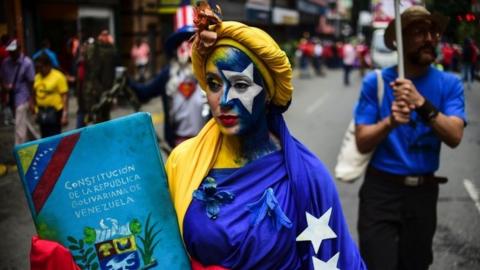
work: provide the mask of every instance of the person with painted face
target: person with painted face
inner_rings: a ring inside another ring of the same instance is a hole
[[[218,15],[204,1],[197,7],[195,21],[198,30],[193,42],[192,55],[193,72],[202,88],[206,90],[208,102],[213,116],[197,136],[185,141],[174,148],[166,163],[169,188],[178,219],[179,229],[194,270],[203,269],[219,270],[232,269],[312,270],[323,269],[359,270],[366,269],[358,250],[349,233],[334,183],[326,168],[316,156],[290,134],[282,115],[291,102],[293,88],[292,83],[292,70],[286,54],[270,36],[262,30],[236,22],[222,22]],[[54,242],[33,238],[31,259],[32,269],[47,269],[41,265],[64,265],[64,269],[77,269],[67,249]]]
[[[382,102],[378,102],[377,91],[377,78],[375,72],[368,74],[364,79],[359,100],[355,109],[356,139],[358,149],[365,153],[374,151],[359,194],[360,199],[358,227],[361,253],[369,269],[428,269],[433,260],[432,242],[436,227],[436,204],[438,199],[439,183],[444,183],[447,179],[434,176],[439,167],[440,150],[442,142],[452,148],[460,145],[466,120],[463,83],[455,76],[430,66],[436,58],[435,49],[448,22],[448,18],[439,14],[431,13],[422,6],[412,6],[401,13],[405,70],[405,78],[399,78],[396,66],[385,68],[381,72],[384,83],[384,94]],[[396,50],[395,41],[394,21],[386,28],[384,40],[388,48]]]
[[[187,41],[195,32],[193,24],[193,9],[190,5],[179,8],[176,15],[177,30],[171,35],[167,39],[165,46],[168,56],[171,58],[169,64],[164,67],[157,76],[149,82],[144,84],[130,80],[129,85],[137,94],[141,101],[146,101],[157,96],[161,96],[164,113],[164,138],[170,147],[174,147],[185,140],[197,135],[209,116],[208,109],[206,106],[205,96],[193,75],[191,61],[190,62],[191,44]],[[185,14],[191,14],[187,17]]]
[[[192,54],[193,72],[204,90],[213,116],[197,136],[177,146],[172,152],[166,164],[169,187],[186,249],[192,261],[192,269],[366,269],[348,230],[333,181],[327,170],[317,157],[290,134],[282,115],[291,102],[293,88],[292,83],[292,70],[286,54],[269,35],[262,30],[236,22],[222,22],[217,11],[212,10],[204,1],[197,6],[195,22],[198,30],[193,43]]]

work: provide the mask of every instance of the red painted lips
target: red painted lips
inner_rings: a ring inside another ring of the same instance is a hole
[[[218,117],[222,125],[226,127],[230,127],[236,125],[238,122],[238,118],[237,116],[229,115],[221,115]]]

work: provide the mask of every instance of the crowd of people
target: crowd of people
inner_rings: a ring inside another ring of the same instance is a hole
[[[396,66],[384,68],[378,75],[373,71],[364,76],[355,110],[355,137],[359,152],[372,154],[360,192],[358,229],[359,233],[359,249],[351,238],[332,177],[319,159],[290,134],[282,115],[292,102],[292,68],[286,54],[270,36],[262,30],[237,22],[222,21],[217,11],[203,1],[196,9],[194,24],[177,28],[165,44],[172,61],[147,83],[145,69],[149,61],[149,47],[139,39],[130,52],[140,81],[130,80],[129,84],[142,100],[161,95],[166,118],[165,136],[173,149],[166,164],[168,183],[185,247],[190,257],[193,269],[319,269],[323,266],[342,269],[428,269],[433,260],[432,243],[436,227],[436,209],[439,187],[446,179],[436,176],[442,142],[453,148],[460,144],[467,121],[465,110],[463,83],[454,75],[440,70],[435,64],[442,64],[444,70],[456,70],[454,57],[461,58],[468,89],[475,72],[478,50],[472,39],[466,39],[461,50],[440,41],[448,19],[416,5],[402,12],[406,78],[400,78]],[[36,115],[42,137],[58,134],[68,119],[68,92],[71,73],[56,66],[55,56],[46,42],[32,60],[22,53],[17,40],[1,40],[7,54],[0,69],[5,111],[11,109],[15,118],[15,143],[25,142],[32,125],[29,114]],[[103,90],[113,85],[115,59],[113,41],[108,32],[102,31],[98,38],[79,45],[75,79],[79,103],[78,126],[109,120],[110,108],[106,105],[102,111],[91,111]],[[332,46],[304,34],[298,45],[297,54],[301,76],[307,78],[311,64],[317,76],[325,76],[324,68],[334,51],[344,70],[344,86],[350,85],[350,71],[358,66],[362,75],[371,65],[368,46],[362,41],[339,42]],[[39,269],[55,261],[62,255],[77,270],[68,252],[48,253],[46,247],[59,244],[46,242],[31,247],[33,251],[44,254],[40,261],[31,262]],[[392,50],[396,50],[393,22],[385,29],[385,45]],[[207,102],[211,118],[204,114]],[[377,95],[381,86],[383,95]]]
[[[97,38],[89,38],[80,44],[77,36],[68,42],[68,52],[72,54],[68,63],[60,62],[56,53],[51,49],[49,40],[42,41],[40,49],[33,54],[31,58],[23,53],[17,40],[3,36],[0,54],[4,59],[0,72],[1,92],[1,118],[4,125],[15,125],[15,144],[21,144],[28,140],[46,137],[61,133],[63,127],[68,124],[68,102],[69,92],[76,96],[78,106],[76,124],[77,129],[91,124],[109,120],[112,102],[103,102],[102,95],[113,87],[115,80],[115,70],[119,63],[111,35],[106,31],[101,31]],[[190,58],[191,46],[187,40],[194,34],[193,20],[184,25],[177,27],[172,35],[168,37],[165,46],[169,62],[155,75],[150,74],[150,46],[141,38],[136,39],[131,49],[132,75],[128,80],[127,87],[130,87],[141,101],[145,102],[156,96],[161,96],[165,116],[164,139],[170,148],[189,138],[195,136],[209,117],[206,99],[193,75]],[[36,132],[37,123],[41,132]]]
[[[311,69],[316,76],[326,76],[325,68],[344,68],[344,85],[347,86],[350,84],[350,73],[354,68],[358,68],[362,78],[367,69],[372,67],[369,48],[364,41],[363,37],[356,39],[351,38],[348,42],[334,42],[327,40],[322,41],[319,37],[311,37],[307,31],[298,42],[296,52],[296,56],[299,69],[300,78],[308,78],[312,75]]]
[[[327,67],[328,69],[342,68],[344,72],[343,82],[344,86],[350,86],[350,74],[352,70],[359,70],[359,76],[363,78],[367,70],[374,68],[382,68],[379,66],[374,66],[371,56],[371,49],[365,41],[364,37],[354,38],[349,38],[343,41],[322,40],[317,37],[310,37],[310,34],[307,32],[299,39],[295,53],[295,58],[299,71],[300,78],[308,78],[315,74],[319,76],[325,76]],[[473,39],[467,36],[461,44],[452,43],[445,40],[438,43],[435,49],[436,55],[435,61],[431,64],[441,70],[458,73],[466,84],[467,89],[471,89],[471,85],[478,75],[475,75],[479,69],[479,60],[480,49]]]
[[[0,75],[2,99],[3,118],[5,126],[10,124],[11,120],[7,111],[12,110],[15,117],[23,117],[21,111],[19,116],[16,112],[19,106],[29,103],[29,111],[27,110],[39,125],[42,125],[42,116],[54,115],[40,112],[52,109],[63,116],[53,122],[63,125],[69,120],[65,117],[69,110],[64,106],[68,105],[66,93],[70,91],[77,96],[79,105],[77,127],[81,127],[88,123],[101,122],[109,119],[108,110],[104,112],[99,116],[90,111],[93,104],[97,103],[102,92],[112,87],[117,63],[117,59],[112,36],[105,30],[100,32],[97,38],[88,38],[81,45],[77,37],[70,39],[67,45],[68,58],[61,62],[56,53],[51,49],[49,40],[42,41],[41,48],[30,57],[24,53],[17,39],[6,36],[2,37],[1,54],[3,58],[1,64],[2,73]],[[27,138],[22,126],[23,120],[15,125],[18,132],[16,143],[24,143]],[[56,128],[56,132],[41,133],[41,137],[49,136],[60,133],[61,129]],[[62,103],[58,101],[57,94],[61,96]],[[53,120],[47,116],[47,120]]]
[[[206,97],[193,73],[191,59],[192,47],[189,40],[195,33],[193,9],[191,6],[187,6],[177,12],[177,16],[183,16],[186,20],[181,20],[175,25],[174,32],[166,39],[165,48],[166,53],[169,59],[168,63],[150,80],[146,82],[142,80],[130,80],[129,85],[143,102],[157,96],[161,97],[164,116],[164,139],[169,148],[173,148],[182,142],[196,136],[208,119],[210,115],[206,103]],[[138,55],[138,46],[132,49],[132,56]],[[137,62],[136,57],[133,62]]]
[[[93,106],[98,103],[102,93],[112,87],[115,73],[116,58],[113,40],[107,31],[102,31],[96,39],[90,38],[81,44],[75,36],[68,43],[69,61],[60,62],[56,53],[51,49],[49,40],[43,41],[40,49],[31,56],[26,55],[17,39],[2,35],[0,47],[0,88],[1,98],[0,109],[2,124],[6,126],[14,125],[14,144],[21,144],[33,139],[43,138],[61,133],[63,127],[67,125],[69,113],[68,106],[69,93],[74,92],[78,100],[77,127],[82,127],[90,123],[96,123],[110,119],[110,111],[108,107],[101,110],[92,110]],[[7,166],[2,162],[0,172],[5,175]]]
[[[101,122],[109,119],[110,106],[106,104],[100,111],[92,112],[90,108],[98,102],[102,92],[112,87],[114,82],[115,65],[119,62],[116,58],[113,40],[107,31],[102,31],[96,39],[90,38],[81,43],[75,35],[67,44],[69,57],[62,64],[51,47],[50,41],[46,39],[41,42],[41,48],[30,57],[22,53],[22,49],[16,39],[10,39],[5,34],[0,41],[0,59],[3,67],[0,75],[1,89],[0,93],[1,119],[3,125],[15,125],[15,143],[23,143],[29,138],[38,138],[61,133],[61,127],[67,124],[68,97],[66,90],[73,89],[78,99],[78,106],[76,127],[82,127],[89,123]],[[369,49],[363,38],[334,42],[310,36],[306,31],[298,43],[295,54],[300,78],[307,78],[314,74],[318,76],[325,76],[327,68],[342,68],[344,72],[343,81],[344,86],[350,85],[350,72],[358,68],[360,76],[364,76],[366,70],[373,68]],[[158,95],[162,97],[165,114],[171,116],[166,119],[165,133],[170,146],[175,146],[173,135],[186,138],[193,137],[200,128],[188,132],[188,137],[184,131],[175,131],[174,126],[182,126],[179,122],[174,125],[170,120],[174,118],[171,107],[173,91],[166,91],[165,85],[172,75],[168,74],[171,64],[155,75],[150,74],[150,46],[142,39],[137,37],[130,51],[133,74],[130,85],[137,93],[141,99],[145,100]],[[434,62],[435,67],[447,71],[461,72],[461,76],[466,83],[467,89],[470,89],[477,70],[479,49],[472,38],[465,38],[462,46],[444,41],[438,44],[436,48],[437,57]],[[169,50],[170,59],[179,59],[175,48]],[[46,123],[40,124],[41,119],[55,123],[54,128],[45,128]],[[46,93],[54,95],[60,98],[45,98]],[[48,77],[51,71],[55,78],[52,82]],[[35,121],[39,124],[40,132],[35,129]],[[45,90],[46,80],[51,89]],[[49,72],[41,74],[41,67]],[[205,122],[194,121],[200,126]],[[182,33],[183,39],[190,36]],[[50,84],[54,81],[60,86]],[[99,58],[102,65],[97,65]],[[189,49],[182,49],[188,53]]]

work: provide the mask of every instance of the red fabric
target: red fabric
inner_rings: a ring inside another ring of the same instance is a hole
[[[191,264],[192,270],[229,270],[229,269],[219,266],[204,266],[200,263],[192,258],[191,260]]]
[[[300,43],[299,46],[300,51],[305,55],[305,56],[310,57],[314,55],[314,52],[315,44],[312,43],[308,41],[309,42]]]
[[[85,63],[83,60],[79,62],[77,68],[77,79],[78,81],[82,81],[82,83],[85,77]]]
[[[178,87],[179,92],[187,99],[189,99],[196,89],[196,85],[195,82],[191,82],[182,82]]]
[[[477,62],[478,55],[479,51],[478,47],[472,42],[471,46],[472,48],[472,60],[471,58],[472,64],[476,64]]]
[[[344,55],[344,46],[346,45],[337,43],[336,46],[335,44],[337,50],[337,54],[340,59],[343,59]]]
[[[446,65],[450,65],[452,63],[454,55],[454,49],[452,47],[448,46],[444,46],[442,49],[443,58],[444,62]]]
[[[329,58],[333,57],[333,53],[332,46],[330,45],[326,45],[325,47],[324,45],[323,52],[322,56],[325,58]]]
[[[32,242],[30,256],[30,260],[31,270],[81,270],[74,261],[70,251],[60,244],[52,241],[39,239],[38,236],[32,237]]]
[[[0,90],[0,104],[5,105],[9,104],[9,93],[6,91],[4,91]]]
[[[0,46],[0,64],[2,63],[4,59],[8,57],[9,55],[8,51],[6,51],[6,47],[4,46]]]

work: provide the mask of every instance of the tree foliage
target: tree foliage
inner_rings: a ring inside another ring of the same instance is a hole
[[[463,17],[469,12],[471,12],[471,0],[426,0],[426,6],[428,10],[432,12],[436,11],[450,18],[450,21],[444,34],[444,38],[445,37],[450,41],[458,43],[462,43],[464,38],[468,36],[473,38],[479,41],[479,31],[475,29],[479,29],[479,22],[478,18],[473,22],[465,22],[465,20],[461,20],[461,21],[456,18],[459,16]]]

